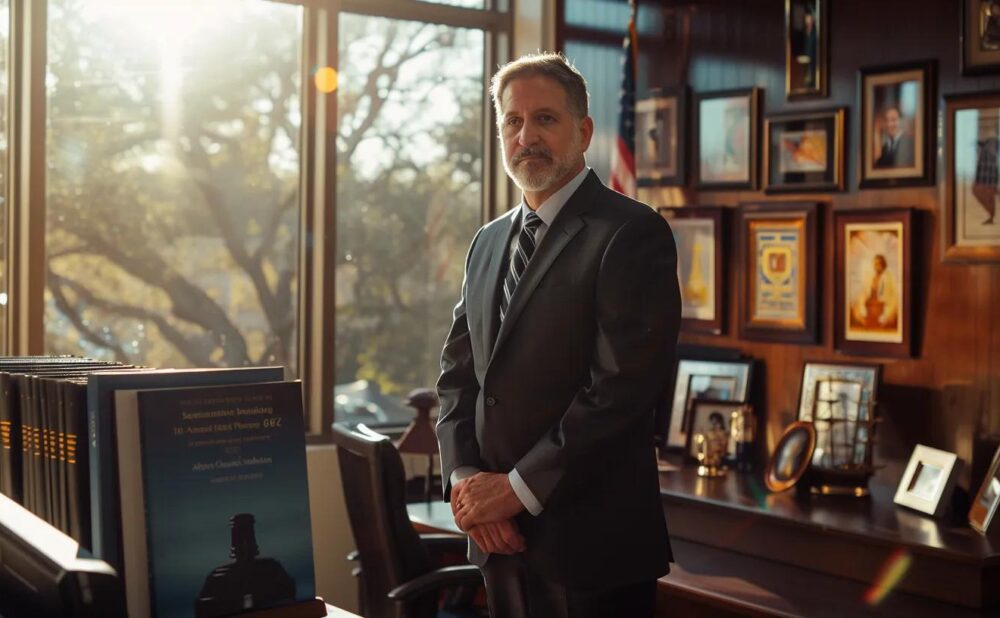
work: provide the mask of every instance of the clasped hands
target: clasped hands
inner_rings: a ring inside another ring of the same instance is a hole
[[[512,517],[525,508],[513,490],[506,474],[499,473],[479,472],[453,485],[450,496],[450,501],[455,521],[460,529],[467,532],[480,549],[488,553],[509,554],[519,553],[526,549],[525,541]]]

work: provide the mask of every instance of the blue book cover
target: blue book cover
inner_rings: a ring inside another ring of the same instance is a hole
[[[315,590],[301,389],[299,381],[229,386],[117,392],[116,399],[121,477],[125,577],[130,612],[160,618],[218,616],[315,599]]]
[[[284,369],[280,367],[252,367],[179,370],[139,370],[95,373],[88,375],[87,402],[91,523],[92,527],[92,552],[94,556],[103,559],[120,571],[122,567],[119,537],[120,506],[118,502],[118,490],[113,411],[114,391],[118,389],[146,389],[277,381],[284,379]]]

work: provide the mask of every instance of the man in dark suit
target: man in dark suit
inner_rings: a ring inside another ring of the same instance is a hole
[[[438,431],[445,488],[459,526],[470,534],[469,560],[482,567],[493,617],[652,617],[656,579],[667,572],[672,558],[660,497],[653,441],[654,407],[673,362],[681,312],[675,246],[667,223],[654,210],[606,188],[583,159],[593,133],[584,78],[560,54],[526,56],[503,67],[493,79],[492,91],[506,172],[523,191],[522,204],[482,228],[471,242],[462,293],[442,355]]]
[[[882,137],[880,153],[873,166],[878,169],[914,166],[914,147],[912,137],[904,132],[899,108],[893,105],[884,108],[882,114]]]

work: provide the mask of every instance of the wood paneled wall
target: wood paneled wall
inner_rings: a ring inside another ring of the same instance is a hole
[[[940,260],[940,206],[944,200],[943,139],[943,94],[1000,90],[1000,76],[961,77],[959,62],[960,1],[952,0],[829,0],[829,96],[824,99],[788,102],[784,90],[784,0],[664,2],[668,26],[667,56],[659,66],[661,87],[687,83],[696,92],[756,86],[764,88],[763,115],[847,106],[846,143],[846,189],[843,193],[770,196],[760,192],[703,192],[669,189],[644,192],[640,197],[654,206],[690,204],[735,206],[742,202],[813,201],[824,203],[821,232],[823,253],[820,263],[820,344],[803,346],[752,342],[738,339],[735,216],[729,225],[730,263],[726,269],[727,319],[724,336],[682,335],[682,341],[704,345],[733,347],[764,361],[766,374],[766,445],[769,453],[786,425],[795,419],[803,363],[810,360],[883,362],[881,400],[884,415],[876,461],[888,465],[878,476],[894,483],[916,442],[956,452],[970,464],[975,434],[1000,434],[1000,264],[943,264]],[[918,214],[914,237],[915,277],[914,333],[917,353],[911,360],[848,357],[833,350],[833,209],[888,206],[916,207]],[[932,58],[938,60],[935,186],[901,189],[858,189],[859,104],[857,86],[859,68]],[[968,471],[959,483],[969,487]]]

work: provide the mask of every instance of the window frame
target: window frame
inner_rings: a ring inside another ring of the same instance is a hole
[[[320,93],[311,77],[314,66],[338,66],[339,18],[342,13],[415,21],[482,30],[485,37],[484,76],[491,75],[494,67],[511,57],[514,17],[507,0],[487,0],[487,8],[469,8],[412,0],[259,0],[303,7],[300,150],[298,326],[296,330],[299,377],[303,381],[308,443],[328,443],[331,436],[335,357],[335,323],[336,175],[324,172],[336,169],[337,95]],[[8,125],[7,206],[0,214],[6,217],[8,302],[3,353],[13,355],[44,354],[44,296],[46,281],[46,135],[47,0],[10,0],[8,54]],[[505,203],[510,192],[499,156],[493,109],[488,96],[483,96],[483,189],[480,220],[484,223],[498,214],[498,204]]]

